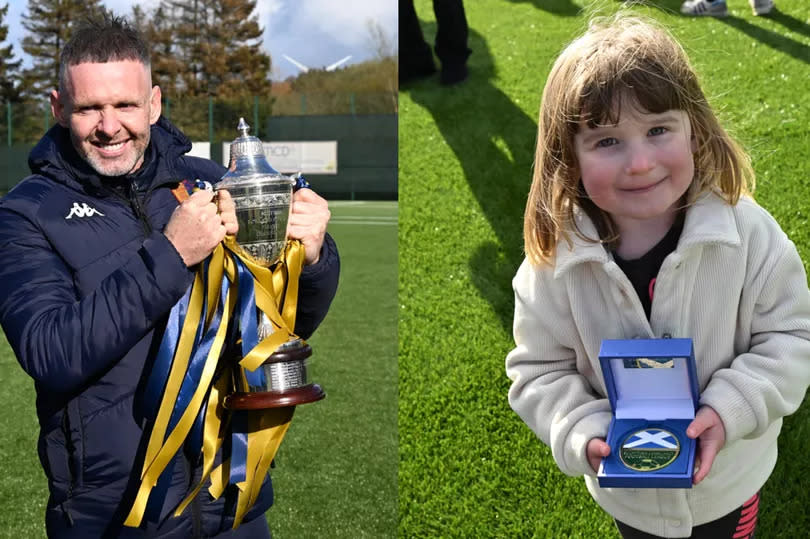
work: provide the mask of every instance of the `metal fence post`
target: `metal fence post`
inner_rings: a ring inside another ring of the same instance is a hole
[[[210,147],[214,147],[213,123],[213,97],[209,95],[208,102],[208,121],[209,141]]]

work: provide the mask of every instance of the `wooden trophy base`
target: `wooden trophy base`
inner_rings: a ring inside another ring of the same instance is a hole
[[[231,410],[254,410],[295,406],[322,400],[325,396],[325,391],[317,384],[310,384],[305,386],[285,391],[249,392],[251,393],[239,392],[233,393],[227,396],[224,401],[224,407]]]

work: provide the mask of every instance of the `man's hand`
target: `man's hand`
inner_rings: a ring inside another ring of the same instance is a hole
[[[610,446],[601,438],[592,438],[588,443],[586,447],[586,453],[590,464],[595,473],[598,471],[602,458],[607,456],[611,453]]]
[[[331,216],[327,201],[308,188],[301,188],[293,194],[293,202],[287,229],[287,237],[291,239],[297,239],[301,241],[305,249],[305,265],[310,265],[318,262],[326,231],[327,225]]]
[[[235,203],[228,191],[224,189],[217,190],[216,201],[220,217],[228,235],[236,236],[238,230],[238,222],[236,216],[236,208]]]
[[[716,455],[722,448],[725,442],[725,430],[721,418],[710,406],[702,406],[698,411],[694,419],[687,428],[686,434],[689,438],[698,439],[698,452],[695,463],[695,470],[693,476],[693,484],[697,485],[708,475]]]
[[[229,228],[233,229],[236,225],[235,211],[231,207],[232,218],[228,215],[224,218],[218,212],[217,205],[213,202],[214,192],[205,190],[201,190],[194,193],[176,208],[165,228],[164,233],[180,255],[187,266],[191,266],[204,260],[224,238]],[[229,195],[225,195],[225,209],[230,204],[233,208],[233,202]]]

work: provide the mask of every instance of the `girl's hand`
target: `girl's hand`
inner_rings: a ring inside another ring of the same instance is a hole
[[[610,446],[601,438],[594,438],[588,441],[586,449],[587,458],[594,472],[598,472],[599,467],[602,459],[610,454]]]
[[[722,448],[725,442],[725,430],[721,418],[710,406],[702,406],[698,411],[695,418],[687,428],[686,434],[689,438],[698,439],[698,452],[695,462],[695,468],[693,476],[693,484],[697,485],[708,475],[716,455]]]

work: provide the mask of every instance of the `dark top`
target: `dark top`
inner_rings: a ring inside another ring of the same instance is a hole
[[[651,306],[654,293],[654,288],[656,277],[665,258],[676,249],[683,227],[684,218],[680,215],[665,236],[645,254],[638,258],[630,260],[624,260],[614,252],[613,256],[616,263],[628,277],[642,303],[646,315],[649,321],[651,313]]]

